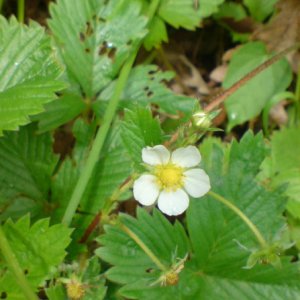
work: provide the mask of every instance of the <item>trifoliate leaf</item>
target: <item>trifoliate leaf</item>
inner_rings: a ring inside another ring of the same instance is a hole
[[[238,222],[233,214],[229,219],[224,219],[225,211],[212,199],[198,199],[194,199],[189,210],[188,220],[190,241],[180,223],[176,222],[173,227],[162,214],[155,210],[152,217],[140,208],[137,213],[137,219],[122,214],[119,221],[128,228],[118,225],[105,227],[105,234],[97,240],[102,246],[95,251],[102,259],[113,265],[106,273],[106,278],[123,286],[117,293],[129,299],[195,299],[204,300],[231,299],[235,300],[244,299],[268,299],[269,295],[278,300],[284,298],[287,293],[294,299],[300,293],[300,285],[297,279],[299,275],[298,265],[290,263],[286,258],[281,261],[283,267],[279,270],[267,265],[258,265],[250,270],[243,269],[247,259],[247,253],[240,249],[233,237],[237,234],[239,239],[246,240],[250,237],[241,221]],[[185,258],[186,259],[177,270],[178,282],[173,285],[168,285],[164,276],[175,263]],[[249,164],[243,169],[252,175],[258,171],[258,161],[263,157],[259,146],[259,159],[255,159],[256,163],[252,163],[250,156],[248,160]],[[156,258],[167,268],[166,272],[161,271],[146,252],[145,248],[151,251]],[[240,150],[242,152],[245,148],[260,144],[262,138],[254,139],[253,144],[248,140],[254,138],[248,136]],[[214,157],[218,158],[218,151],[214,150]],[[242,157],[237,159],[237,164],[241,164]],[[233,169],[234,160],[228,168]],[[140,245],[136,243],[136,238],[140,241]],[[218,165],[215,171],[223,166]],[[280,216],[276,215],[277,223]],[[212,183],[219,183],[215,181],[216,175]],[[144,250],[141,248],[141,242],[144,246]],[[199,204],[202,209],[197,209]],[[239,231],[242,226],[244,231]],[[191,241],[193,248],[189,246]],[[218,207],[219,211],[213,208]],[[136,237],[132,238],[133,233]]]
[[[63,260],[66,254],[65,250],[71,241],[70,236],[72,230],[67,228],[63,224],[58,224],[53,226],[49,226],[49,219],[41,219],[31,226],[29,216],[27,215],[19,220],[15,224],[11,221],[6,222],[3,228],[9,243],[14,253],[14,254],[25,274],[27,279],[32,287],[36,290],[39,286],[43,286],[45,280],[50,279],[53,271]],[[12,273],[2,264],[1,269],[2,276],[0,278],[0,295],[5,294],[7,299],[15,300],[16,299],[26,299],[21,290]]]
[[[99,238],[99,241],[102,246],[96,250],[96,255],[113,265],[106,273],[107,278],[115,282],[127,285],[138,283],[141,288],[150,288],[157,289],[158,284],[154,283],[159,277],[159,271],[156,265],[151,259],[130,236],[117,226],[106,226],[105,230],[106,234]],[[160,213],[155,210],[152,217],[143,210],[138,208],[137,215],[137,219],[124,215],[120,216],[120,221],[134,233],[153,253],[165,266],[169,267],[176,261],[185,257],[189,251],[189,246],[186,234],[181,224],[177,222],[173,225]],[[163,298],[164,293],[160,294]]]
[[[38,211],[45,210],[51,183],[51,177],[57,163],[58,157],[52,153],[52,139],[50,134],[46,134],[36,135],[36,125],[32,125],[21,128],[19,132],[14,132],[6,133],[4,137],[0,138],[0,191],[1,207],[2,219],[9,217],[16,218],[21,216],[29,211],[35,215]]]
[[[255,178],[259,170],[260,165],[267,153],[261,133],[254,137],[249,131],[243,138],[239,144],[234,141],[231,146],[228,159],[223,153],[223,149],[216,145],[211,154],[212,159],[207,167],[204,166],[209,175],[211,182],[212,190],[221,195],[233,203],[247,215],[263,234],[268,241],[272,241],[276,233],[284,224],[281,215],[285,203],[285,199],[279,191],[273,192],[268,192],[262,187],[256,183]],[[199,253],[198,257],[201,262],[205,262],[208,256],[212,255],[210,251],[213,244],[216,238],[220,238],[222,241],[214,259],[212,263],[217,265],[220,258],[221,262],[226,257],[228,261],[231,261],[233,267],[236,264],[240,265],[241,261],[246,254],[242,252],[234,241],[235,240],[249,248],[255,247],[258,245],[255,237],[252,233],[237,215],[233,214],[227,207],[219,203],[213,197],[207,196],[202,201],[192,201],[191,206],[188,213],[189,229],[193,242],[196,253]],[[199,233],[199,228],[203,228],[202,233]],[[214,218],[213,223],[210,223],[211,218]],[[198,215],[201,211],[202,218]],[[217,220],[212,216],[218,216]],[[202,239],[206,239],[205,244]],[[198,230],[196,234],[196,227]]]
[[[274,95],[283,91],[288,87],[291,81],[291,69],[287,61],[281,60],[268,68],[251,80],[237,91],[225,101],[225,104],[229,119],[228,130],[237,125],[257,116]],[[259,42],[253,42],[247,44],[242,47],[234,54],[229,66],[228,72],[223,85],[224,88],[228,88],[240,79],[245,75],[263,62],[269,57],[263,44]]]
[[[81,0],[77,1],[59,0],[56,4],[52,3],[50,7],[51,18],[48,23],[61,49],[61,53],[65,62],[69,76],[76,80],[88,97],[92,97],[96,94],[114,78],[118,75],[119,70],[128,57],[134,45],[144,37],[145,33],[146,18],[140,15],[141,4],[137,1],[111,1],[106,5],[107,1],[89,0],[91,1]]]
[[[122,140],[131,158],[134,162],[137,168],[139,168],[142,161],[142,148],[148,146],[154,146],[162,143],[162,134],[158,120],[153,118],[150,110],[138,107],[132,111],[126,111],[125,119],[122,125]]]
[[[29,116],[37,114],[43,111],[44,104],[49,102],[56,98],[54,93],[62,89],[65,85],[57,80],[62,71],[61,67],[55,57],[51,45],[49,36],[47,37],[42,27],[35,23],[31,23],[28,27],[17,22],[15,18],[12,18],[8,21],[0,16],[0,39],[1,43],[0,56],[1,73],[0,76],[0,136],[3,130],[16,130],[20,125],[24,125],[30,122]]]
[[[298,266],[283,259],[280,271],[266,265],[259,265],[250,270],[243,270],[249,253],[240,248],[239,244],[245,245],[249,249],[259,247],[253,234],[238,216],[232,213],[225,205],[218,203],[214,197],[206,196],[198,201],[192,201],[187,213],[188,228],[198,267],[201,271],[201,278],[198,286],[197,299],[211,299],[226,298],[229,294],[231,299],[241,299],[247,297],[251,299],[267,299],[268,293],[275,293],[273,289],[276,285],[277,300],[284,296],[287,291],[294,297],[299,293],[300,286],[294,280]],[[240,209],[256,225],[267,241],[272,241],[284,224],[282,216],[285,200],[282,195],[282,191],[268,192],[254,180],[262,161],[267,154],[262,135],[254,136],[248,132],[239,143],[233,142],[230,148],[229,159],[224,156],[224,150],[216,144],[211,153],[212,158],[207,166],[205,160],[205,168],[210,177],[212,190],[226,198]],[[203,294],[204,289],[208,294]]]
[[[163,81],[170,81],[175,75],[171,72],[162,72],[158,70],[157,66],[151,65],[144,66],[139,66],[134,68],[130,74],[125,88],[121,97],[121,106],[132,108],[139,104],[147,106],[151,103],[158,105],[161,111],[173,114],[184,114],[184,118],[188,118],[193,111],[196,101],[195,99],[181,95],[176,95],[163,84]],[[103,100],[109,100],[115,88],[116,82],[113,82],[103,91],[99,97],[99,101],[95,102],[94,110],[97,112],[103,104]]]
[[[252,16],[258,21],[262,21],[267,17],[274,11],[275,7],[275,5],[278,0],[262,0],[264,1],[258,0],[245,0],[243,1],[245,5],[249,10]]]

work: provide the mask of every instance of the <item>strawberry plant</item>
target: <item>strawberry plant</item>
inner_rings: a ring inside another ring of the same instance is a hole
[[[3,14],[0,18],[0,251],[0,299],[24,299],[74,300],[85,299],[237,299],[298,299],[300,294],[299,272],[300,222],[299,187],[300,183],[299,136],[300,76],[284,57],[298,50],[297,39],[272,53],[266,41],[253,41],[255,34],[238,33],[227,19],[242,22],[249,19],[263,26],[272,26],[272,18],[278,14],[274,1],[172,0],[57,0],[46,4],[46,17],[34,21],[29,16],[31,3],[19,0],[16,7],[5,1],[0,2]],[[220,65],[209,55],[209,63],[201,62],[198,69],[184,55],[171,53],[175,37],[201,32],[202,45],[192,43],[192,51],[200,47],[205,52],[220,36],[208,37],[211,24],[226,34],[226,49],[238,42],[239,47],[222,67],[227,71],[219,82],[213,82],[210,64]],[[216,94],[207,100],[203,94],[198,98],[193,92],[187,74],[195,81]],[[279,102],[287,120],[284,125],[271,121],[269,115]],[[200,69],[207,73],[201,79]],[[17,17],[8,15],[11,9]]]

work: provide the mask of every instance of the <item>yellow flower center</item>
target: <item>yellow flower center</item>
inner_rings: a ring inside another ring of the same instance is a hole
[[[159,183],[160,188],[165,189],[169,191],[174,191],[183,186],[183,181],[184,177],[183,173],[184,169],[180,167],[171,163],[169,163],[165,165],[159,165],[155,167],[154,175],[157,177],[158,185]]]

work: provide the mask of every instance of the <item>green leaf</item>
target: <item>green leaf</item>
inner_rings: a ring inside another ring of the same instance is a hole
[[[87,187],[84,197],[81,203],[81,209],[86,212],[93,213],[97,213],[104,205],[108,201],[110,196],[112,196],[113,192],[119,188],[131,174],[131,162],[124,148],[120,146],[115,148],[110,148],[100,159],[94,170],[94,175],[92,179]]]
[[[0,76],[0,136],[4,130],[16,130],[20,125],[24,125],[30,122],[29,116],[37,114],[43,111],[44,104],[49,102],[56,98],[54,93],[62,89],[65,85],[57,80],[62,71],[61,67],[55,58],[50,42],[50,38],[46,36],[43,28],[39,25],[35,23],[31,23],[28,27],[17,22],[15,18],[11,18],[8,22],[2,15],[0,18],[0,39],[1,43],[0,56],[1,73]]]
[[[56,222],[61,220],[80,174],[80,170],[81,171],[86,161],[92,139],[95,133],[95,126],[87,124],[82,119],[78,119],[74,124],[72,130],[76,141],[71,156],[66,158],[62,163],[56,173],[54,179],[51,183],[51,200],[56,209],[52,211],[51,219]]]
[[[192,114],[196,101],[195,99],[185,96],[175,94],[163,84],[163,81],[170,81],[175,75],[171,72],[162,72],[158,70],[157,66],[153,65],[147,65],[145,66],[138,66],[132,69],[125,88],[121,97],[121,105],[128,108],[132,108],[136,106],[137,103],[141,105],[147,106],[151,103],[157,104],[163,112],[166,112],[172,114],[176,114],[180,113],[183,114],[186,119]],[[103,104],[103,100],[109,100],[115,88],[116,82],[112,82],[101,94],[98,101],[94,104],[94,110],[97,112]]]
[[[105,280],[101,274],[100,273],[100,265],[98,257],[94,256],[88,261],[88,265],[85,270],[82,276],[82,280],[87,286],[86,294],[84,295],[83,300],[100,300],[104,299],[106,292],[106,287],[104,286]]]
[[[139,169],[142,162],[142,148],[149,146],[154,146],[162,143],[162,134],[159,122],[158,120],[153,118],[150,110],[138,107],[132,111],[126,111],[124,123],[123,121],[122,126],[122,140],[132,160],[135,164],[135,168]]]
[[[225,2],[219,7],[219,11],[213,16],[216,18],[220,19],[227,18],[231,18],[237,21],[239,21],[247,17],[247,14],[245,9],[241,4],[233,2]]]
[[[137,1],[111,1],[105,6],[106,1],[90,0],[91,1],[81,0],[75,2],[67,0],[60,0],[55,4],[51,2],[50,9],[51,18],[48,23],[60,47],[62,56],[66,65],[69,76],[76,80],[88,97],[92,97],[100,91],[113,79],[117,76],[121,67],[130,54],[134,45],[144,37],[145,33],[146,18],[140,15],[141,4]]]
[[[157,16],[154,16],[149,26],[149,32],[145,38],[144,41],[144,45],[147,51],[151,50],[154,46],[158,48],[161,44],[163,42],[168,42],[168,38],[166,25],[165,24],[161,18]]]
[[[300,190],[300,159],[298,153],[295,149],[299,149],[300,143],[299,127],[291,127],[289,128],[284,128],[279,131],[274,132],[271,138],[271,154],[269,158],[268,156],[262,165],[262,171],[259,175],[259,179],[264,182],[267,182],[270,187],[274,189],[283,185],[286,187],[285,194],[290,198],[287,207],[288,211],[295,217],[300,218],[300,200],[299,196]]]
[[[183,264],[183,268],[179,273],[179,281],[177,285],[171,286],[161,286],[160,278],[164,274],[133,239],[117,225],[106,225],[104,234],[98,240],[101,246],[96,251],[96,255],[113,266],[106,272],[106,276],[109,280],[123,285],[118,294],[124,297],[132,299],[195,299],[204,300],[231,299],[235,300],[244,299],[268,299],[269,295],[278,300],[285,298],[287,291],[292,299],[299,295],[300,285],[297,279],[299,275],[298,264],[291,264],[287,259],[283,259],[282,269],[277,270],[267,265],[259,265],[250,270],[243,269],[247,254],[240,249],[232,238],[236,238],[246,240],[250,237],[241,221],[237,222],[235,216],[230,215],[226,223],[223,215],[227,213],[212,198],[207,201],[194,199],[188,215],[189,233],[188,237],[181,224],[176,221],[173,226],[160,212],[154,210],[153,217],[140,208],[137,211],[137,220],[125,214],[120,216],[120,222],[129,228],[148,249],[166,266],[167,270],[177,261],[189,254],[188,260]],[[253,174],[257,172],[258,162],[262,157],[262,149],[258,148],[259,157],[254,164],[250,158],[244,170]],[[241,149],[234,149],[235,156],[237,150],[244,151],[246,147],[253,147],[261,143],[261,137],[253,140],[252,136],[248,136]],[[272,220],[276,226],[280,222],[276,213],[276,221]],[[236,163],[241,164],[242,156]],[[217,158],[217,153],[213,153],[213,157]],[[223,166],[217,166],[216,171]],[[193,250],[189,247],[192,242]],[[271,218],[275,216],[271,211]],[[242,226],[244,231],[239,231]],[[232,165],[228,168],[234,169]],[[187,240],[189,235],[191,241]]]
[[[245,0],[243,1],[245,5],[249,10],[252,16],[258,21],[262,21],[267,17],[274,11],[275,7],[275,5],[278,0]]]
[[[65,290],[62,285],[63,284],[57,284],[59,285],[52,286],[46,289],[45,292],[49,300],[62,300],[66,299],[67,296],[66,295]]]
[[[226,207],[219,203],[212,196],[206,196],[198,201],[191,201],[187,216],[188,227],[197,266],[201,271],[201,278],[198,284],[197,299],[214,299],[223,298],[230,294],[230,299],[268,299],[268,293],[276,294],[275,299],[283,298],[287,290],[295,297],[299,294],[300,285],[293,280],[298,272],[298,266],[283,259],[283,268],[279,271],[269,266],[259,265],[250,270],[243,269],[249,254],[238,246],[237,241],[251,249],[255,248],[257,244],[252,234],[239,217],[234,214]],[[242,210],[259,229],[267,240],[271,242],[284,224],[282,217],[285,199],[280,191],[269,192],[255,182],[255,177],[259,170],[260,165],[266,154],[262,135],[254,136],[248,132],[239,143],[233,142],[230,148],[229,159],[225,155],[225,151],[216,144],[211,153],[211,159],[208,164],[205,163],[205,168],[209,175],[213,191],[218,193],[233,203]],[[192,282],[196,283],[194,278]]]
[[[131,174],[131,163],[130,158],[121,142],[121,138],[119,134],[120,127],[118,123],[113,128],[107,143],[104,148],[105,150],[95,167],[93,175],[86,189],[79,208],[90,215],[85,220],[88,224],[91,220],[91,217],[99,211],[114,192]],[[81,171],[84,166],[90,147],[91,142],[94,135],[94,125],[89,125],[80,119],[74,124],[73,133],[76,139],[76,143],[72,154],[72,158],[67,158],[63,163],[58,171],[52,184],[52,200],[56,207],[51,218],[58,220],[62,217],[77,181]],[[82,223],[84,216],[77,221],[81,222],[79,231],[86,230]]]
[[[176,28],[181,27],[189,30],[193,30],[200,25],[201,18],[207,17],[218,11],[218,6],[224,2],[224,0],[163,0],[160,6],[158,14],[164,20],[169,24]]]
[[[270,266],[259,266],[251,270],[236,269],[232,274],[227,273],[229,276],[223,276],[223,273],[218,274],[216,269],[214,274],[207,274],[199,278],[199,276],[190,277],[190,284],[198,287],[197,291],[194,295],[196,299],[225,299],[229,297],[233,300],[244,299],[270,299],[270,298],[278,300],[284,299],[288,293],[291,298],[297,298],[299,295],[299,285],[294,278],[298,276],[297,266],[285,261],[285,263],[281,270],[279,271]]]
[[[292,79],[290,67],[286,60],[281,60],[268,68],[258,75],[237,91],[225,101],[225,104],[229,119],[228,130],[235,126],[255,117],[260,113],[267,103],[275,94],[280,93],[288,87]],[[253,42],[247,44],[242,47],[234,54],[229,66],[228,72],[223,83],[223,88],[228,88],[256,67],[265,61],[268,57],[264,44],[257,42]]]
[[[279,172],[289,170],[295,168],[300,168],[300,158],[297,151],[295,150],[300,148],[300,127],[292,127],[290,128],[284,128],[279,131],[275,131],[271,139],[271,156],[273,164],[274,170]]]
[[[216,144],[211,154],[212,162],[205,168],[209,175],[211,182],[212,190],[221,195],[230,201],[243,211],[258,228],[270,243],[283,224],[283,220],[281,217],[285,203],[284,198],[279,191],[272,192],[268,192],[262,187],[256,183],[255,178],[259,170],[260,165],[267,153],[262,136],[260,134],[254,137],[249,131],[243,138],[239,144],[234,141],[231,146],[227,158],[222,149]],[[212,258],[209,265],[217,265],[226,258],[228,260],[228,264],[237,265],[245,264],[245,257],[247,254],[242,252],[234,241],[237,240],[242,244],[250,248],[257,247],[257,242],[253,234],[237,215],[233,214],[228,208],[219,203],[210,196],[206,196],[200,201],[192,201],[188,216],[188,221],[189,231],[192,237],[192,241],[200,264],[207,263],[208,257],[213,257],[212,247],[215,247],[216,257]],[[202,228],[201,233],[199,233],[199,228]],[[218,241],[218,245],[212,246]],[[218,216],[217,219],[213,216]]]
[[[65,227],[64,225],[60,224],[49,227],[49,219],[41,219],[31,226],[29,216],[27,215],[19,220],[15,224],[11,221],[6,222],[3,228],[12,249],[13,249],[15,256],[26,275],[27,279],[34,289],[44,284],[45,280],[50,279],[53,271],[63,260],[66,254],[65,250],[71,241],[70,236],[72,230]],[[7,295],[6,299],[26,299],[15,281],[13,274],[2,264],[1,269],[2,275],[0,278],[0,294],[4,293]]]
[[[193,1],[187,0],[163,0],[161,4],[158,12],[160,17],[164,20],[171,25],[176,28],[182,27],[189,30],[193,30],[200,25],[200,17],[197,12],[197,9],[193,5]]]
[[[212,300],[227,299],[236,300],[245,299],[254,300],[261,299],[266,300],[271,298],[277,300],[286,299],[287,293],[292,299],[296,299],[299,295],[299,284],[296,279],[299,275],[297,267],[290,264],[279,272],[268,266],[263,266],[255,270],[248,270],[238,269],[233,277],[215,274],[207,274],[197,267],[192,260],[184,269],[180,274],[180,278],[179,283],[175,286],[159,287],[161,286],[151,286],[140,281],[127,286],[121,290],[122,294],[131,299],[141,299],[145,300],[158,299],[194,300],[192,299],[203,300]]]
[[[52,174],[56,166],[58,160],[57,156],[52,153],[52,139],[50,134],[45,134],[37,135],[35,126],[31,125],[26,127],[21,128],[19,132],[14,132],[8,133],[2,138],[0,138],[0,199],[3,198],[1,205],[1,220],[10,217],[15,218],[23,215],[29,211],[35,214],[36,210],[41,210],[46,208],[46,202],[50,188]]]
[[[153,284],[158,278],[157,267],[152,261],[134,241],[122,230],[118,227],[109,225],[105,227],[106,234],[98,239],[102,247],[98,248],[95,253],[102,259],[114,265],[113,267],[108,270],[106,274],[107,278],[115,282],[127,285],[137,282],[141,288],[148,288],[151,283]],[[159,259],[165,266],[170,266],[178,258],[184,258],[189,251],[189,246],[186,234],[181,224],[177,222],[173,225],[160,213],[155,209],[152,217],[142,209],[138,209],[137,214],[137,220],[127,215],[120,215],[121,222],[137,235],[142,241]],[[150,287],[156,289],[156,285]],[[138,298],[142,300],[147,298]],[[126,292],[122,295],[126,296]]]
[[[73,94],[69,94],[67,93],[55,101],[50,103],[45,106],[45,111],[32,119],[39,122],[39,132],[43,132],[53,130],[64,124],[68,122],[79,115],[87,107],[80,96]]]
[[[71,266],[66,265],[64,269],[65,269],[65,273],[63,278],[59,278],[55,282],[54,280],[50,283],[50,287],[46,288],[46,293],[49,299],[50,300],[65,300],[69,299],[67,295],[67,290],[66,285],[72,281],[76,280],[80,285],[81,283],[84,290],[84,295],[79,299],[86,300],[100,300],[104,299],[107,289],[104,285],[105,279],[101,273],[100,263],[98,257],[92,256],[93,257],[83,262],[82,262],[80,266],[75,264]],[[60,283],[64,281],[65,287]]]

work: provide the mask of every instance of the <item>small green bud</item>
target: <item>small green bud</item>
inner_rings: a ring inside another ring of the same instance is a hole
[[[212,123],[211,124],[211,119],[209,115],[203,111],[199,111],[199,112],[194,113],[192,117],[192,121],[195,126],[200,128],[203,129],[207,129],[211,127]]]

